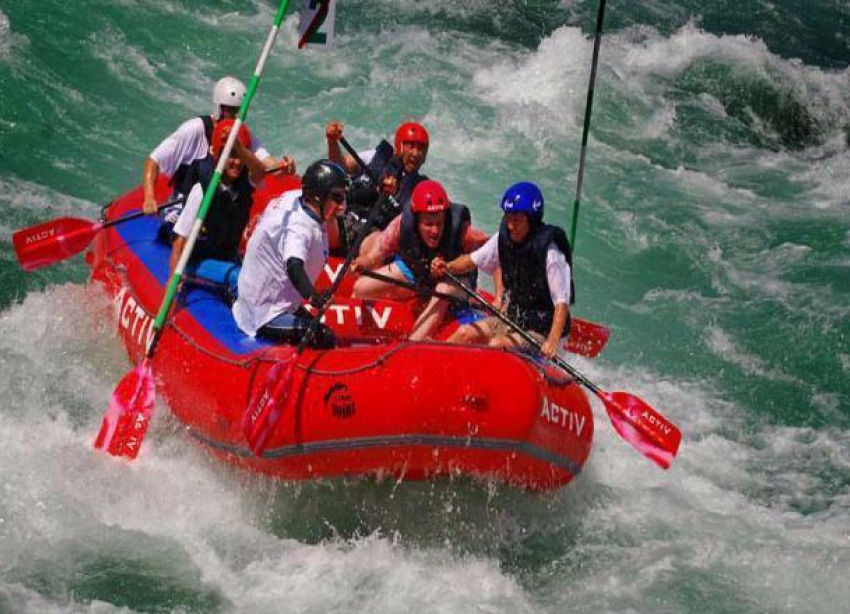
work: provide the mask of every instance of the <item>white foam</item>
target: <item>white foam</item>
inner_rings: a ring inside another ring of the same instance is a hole
[[[0,195],[5,207],[17,210],[33,211],[43,213],[46,217],[47,213],[78,216],[82,215],[95,216],[100,212],[95,204],[87,200],[76,198],[34,182],[23,180],[9,175],[0,175]]]
[[[706,384],[671,381],[639,367],[616,367],[578,358],[574,364],[604,390],[625,389],[639,396],[684,430],[680,454],[669,472],[660,471],[615,434],[600,403],[594,402],[596,441],[588,467],[566,491],[541,498],[515,493],[502,502],[465,494],[466,485],[396,486],[390,491],[371,482],[283,489],[206,459],[160,406],[141,457],[131,464],[96,453],[90,447],[111,388],[128,366],[109,323],[98,315],[109,306],[98,293],[75,286],[63,286],[29,294],[23,303],[0,314],[0,356],[5,409],[0,415],[0,528],[0,542],[8,569],[26,570],[34,559],[78,566],[75,535],[89,543],[85,557],[120,546],[155,557],[177,550],[187,557],[170,560],[197,590],[212,590],[245,611],[277,611],[284,599],[296,611],[368,610],[373,611],[534,611],[612,603],[621,599],[638,603],[684,569],[711,569],[713,579],[739,573],[741,591],[765,604],[777,599],[810,599],[813,604],[846,596],[838,569],[816,575],[809,584],[794,583],[794,569],[817,569],[829,556],[842,563],[847,514],[847,497],[826,482],[850,465],[848,431],[822,432],[766,425],[751,433],[746,427],[748,411],[725,400]],[[527,536],[552,534],[558,545],[537,589],[529,589],[499,563],[501,548],[523,549]],[[295,526],[323,526],[323,517],[340,497],[347,516],[355,515],[373,529],[365,536],[339,533],[315,545],[300,543],[272,529],[282,516]],[[792,583],[778,596],[760,577],[770,577]],[[14,588],[13,603],[36,603],[40,597]],[[801,505],[819,509],[815,517],[799,512]],[[739,362],[751,359],[727,343]]]
[[[379,611],[400,611],[425,606],[463,612],[476,607],[531,612],[524,590],[492,560],[407,547],[378,534],[311,546],[277,538],[256,525],[263,508],[260,481],[211,462],[180,431],[160,405],[140,458],[131,464],[96,452],[90,448],[111,389],[128,365],[111,331],[110,318],[100,318],[110,307],[98,291],[69,285],[29,294],[23,303],[0,314],[0,360],[3,364],[4,411],[0,415],[0,485],[0,548],[4,553],[4,567],[24,574],[37,559],[56,565],[81,565],[76,536],[89,542],[85,556],[97,556],[102,548],[128,547],[141,554],[163,542],[186,553],[203,581],[239,607],[255,612],[278,611],[283,598],[295,609],[311,609],[335,603]],[[31,603],[39,597],[16,589],[10,599],[17,603]],[[458,584],[459,575],[469,580]],[[55,574],[71,573],[57,568]]]
[[[636,609],[644,602],[647,587],[687,581],[687,569],[710,569],[713,580],[722,583],[725,576],[743,593],[740,598],[782,607],[790,601],[811,612],[826,608],[831,598],[850,597],[846,583],[834,584],[850,561],[846,545],[848,515],[847,496],[838,488],[823,483],[844,471],[850,462],[850,430],[814,433],[810,429],[763,426],[750,435],[744,425],[747,411],[721,399],[704,386],[669,382],[633,369],[610,371],[589,362],[581,367],[604,389],[618,388],[628,381],[628,388],[682,427],[684,437],[678,458],[669,473],[659,471],[646,461],[636,460],[636,453],[614,434],[603,413],[597,413],[596,444],[592,463],[601,468],[593,478],[608,487],[609,504],[587,516],[583,525],[583,539],[574,547],[573,556],[594,559],[600,546],[612,556],[603,575],[572,565],[552,581],[571,579],[569,591],[559,593],[559,604],[592,602],[594,594],[605,594],[604,603],[620,598],[634,601]],[[811,573],[810,582],[799,578],[800,569]],[[822,511],[811,516],[806,508],[814,505]],[[829,560],[824,575],[814,571]],[[793,496],[795,482],[805,489]],[[635,539],[641,544],[636,548],[629,546]]]
[[[717,326],[712,326],[707,329],[705,337],[706,343],[711,351],[728,361],[741,367],[746,373],[773,380],[780,381],[802,383],[801,381],[777,369],[768,367],[758,355],[744,351],[737,347],[731,335]]]
[[[836,217],[840,221],[845,221],[850,212],[850,155],[845,134],[840,134],[823,145],[807,153],[807,164],[793,173],[792,179],[811,186],[810,192],[807,196],[808,203],[824,218]]]
[[[88,46],[93,57],[101,60],[112,75],[121,82],[140,91],[149,91],[153,89],[157,92],[157,99],[189,107],[195,101],[179,89],[174,87],[161,76],[168,66],[155,64],[142,49],[128,43],[123,32],[115,28],[107,28],[88,37]]]
[[[27,45],[29,41],[25,35],[19,34],[13,31],[10,18],[0,9],[0,61],[7,61],[13,57],[13,48]]]
[[[591,42],[585,38],[580,29],[563,27],[544,39],[536,51],[528,54],[513,54],[493,65],[476,70],[473,83],[487,101],[504,108],[507,115],[513,116],[511,122],[513,129],[534,128],[540,134],[545,129],[556,129],[559,135],[575,131],[578,102],[584,99],[590,54],[592,49]],[[545,118],[541,127],[533,126],[532,121],[536,117]]]
[[[370,537],[348,544],[342,543],[312,546],[289,544],[276,554],[251,564],[236,578],[231,595],[234,601],[244,605],[247,610],[259,612],[276,612],[284,600],[293,611],[372,611],[379,612],[430,611],[462,612],[471,610],[526,612],[533,611],[522,589],[512,580],[504,575],[492,562],[454,557],[443,552],[416,552],[397,546],[384,538]]]

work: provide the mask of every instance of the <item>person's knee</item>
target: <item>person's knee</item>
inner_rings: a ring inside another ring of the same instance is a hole
[[[463,344],[470,344],[474,343],[479,339],[480,332],[470,325],[462,325],[453,333],[449,339],[449,342]]]
[[[502,348],[513,347],[513,345],[509,338],[502,335],[496,335],[488,340],[488,346],[495,348]]]
[[[463,291],[459,288],[455,284],[444,281],[440,281],[435,285],[434,290],[437,292],[454,296],[462,296],[464,295]]]
[[[352,292],[353,297],[368,300],[378,300],[387,297],[392,287],[385,283],[380,281],[364,277],[360,277],[353,285]]]
[[[449,306],[449,302],[445,300],[436,297],[432,297],[423,311],[423,314],[438,314],[442,317],[445,316]]]
[[[354,283],[352,289],[352,295],[357,298],[366,298],[371,280],[365,277],[359,277]]]

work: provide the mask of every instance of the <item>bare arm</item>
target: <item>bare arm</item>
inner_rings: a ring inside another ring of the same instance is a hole
[[[358,172],[359,166],[352,156],[344,155],[340,147],[340,139],[343,135],[344,123],[337,121],[332,121],[326,125],[326,137],[328,148],[328,158],[333,161],[343,166],[348,174],[354,174]]]
[[[155,194],[155,189],[156,183],[159,173],[159,165],[151,157],[147,157],[144,164],[143,171],[143,210],[148,215],[156,213],[157,209],[157,204]]]
[[[266,173],[271,173],[275,174],[288,175],[295,174],[296,170],[296,164],[293,158],[285,155],[281,158],[277,158],[270,156],[262,160],[263,165]]]
[[[470,254],[464,254],[453,260],[445,264],[445,270],[455,275],[462,275],[467,273],[476,268],[474,263]]]
[[[371,270],[383,265],[386,258],[382,254],[379,248],[375,247],[367,252],[360,255],[356,260],[356,271],[365,270]]]
[[[553,321],[548,335],[541,348],[541,353],[547,358],[553,358],[557,353],[559,342],[564,331],[569,314],[569,306],[565,303],[560,303],[555,306]]]
[[[504,302],[504,284],[501,266],[495,270],[493,276],[495,294],[493,304],[501,310]]]
[[[260,186],[264,181],[266,173],[266,165],[249,149],[243,146],[240,141],[236,140],[233,146],[233,154],[243,160],[247,166],[251,183],[255,186]]]
[[[400,238],[401,216],[397,216],[384,230],[379,232],[373,241],[368,241],[368,248],[361,249],[361,253],[356,262],[356,270],[373,269],[383,265],[389,256],[398,251],[399,247]]]
[[[340,164],[344,164],[344,160],[339,141],[343,134],[344,123],[336,121],[330,121],[326,127],[326,137],[328,149],[328,159],[329,159]]]
[[[178,235],[173,243],[170,259],[170,272],[173,273],[185,247],[187,240],[186,238]]]

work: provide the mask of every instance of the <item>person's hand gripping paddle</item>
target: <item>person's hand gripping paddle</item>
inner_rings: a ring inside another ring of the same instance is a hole
[[[599,398],[602,402],[615,429],[621,437],[648,458],[664,469],[669,468],[678,450],[681,439],[681,432],[677,427],[644,401],[636,396],[626,392],[605,392],[563,360],[557,357],[551,360]],[[520,335],[527,343],[540,350],[542,345],[539,341],[497,309],[455,275],[447,271],[445,276],[479,303],[489,312]]]

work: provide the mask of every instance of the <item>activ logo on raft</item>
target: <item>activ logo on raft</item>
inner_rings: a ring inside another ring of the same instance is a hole
[[[581,415],[566,408],[560,406],[552,402],[544,395],[541,407],[540,417],[553,424],[572,432],[577,436],[581,436],[586,423],[587,416]]]
[[[154,331],[153,326],[154,318],[141,307],[132,295],[127,292],[127,288],[122,287],[115,299],[117,310],[119,327],[125,331],[129,337],[138,343],[143,350],[147,349],[153,337]]]
[[[51,228],[25,237],[25,244],[29,246],[35,243],[40,242],[55,235],[55,228]]]

